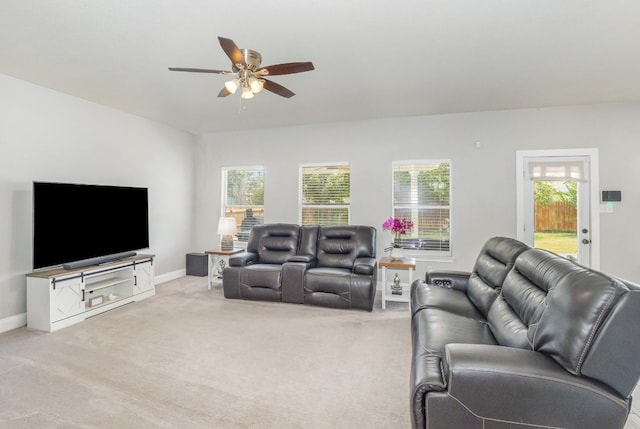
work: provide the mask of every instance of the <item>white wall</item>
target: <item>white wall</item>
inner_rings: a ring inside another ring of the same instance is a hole
[[[640,207],[637,185],[640,181],[640,104],[604,105],[475,113],[378,120],[211,134],[197,137],[157,123],[0,75],[0,250],[0,332],[4,321],[23,319],[25,310],[25,274],[31,270],[31,185],[34,180],[106,184],[150,187],[150,251],[157,254],[156,274],[162,275],[184,270],[184,254],[218,246],[219,240],[215,230],[220,213],[220,167],[259,165],[266,166],[266,222],[297,222],[298,164],[349,160],[352,166],[352,223],[377,226],[379,254],[391,239],[389,233],[381,231],[381,224],[391,213],[391,161],[413,159],[451,159],[453,164],[453,262],[420,262],[417,275],[422,277],[428,266],[434,269],[470,269],[483,242],[492,235],[515,236],[515,150],[595,147],[599,149],[601,189],[622,190],[623,201],[615,205],[615,213],[601,215],[601,270],[640,282],[640,230],[635,226]],[[481,149],[475,149],[475,141],[481,141]]]
[[[220,168],[226,166],[265,165],[265,222],[297,222],[298,164],[350,160],[352,168],[351,223],[377,226],[378,230],[378,249],[379,255],[391,239],[389,232],[381,230],[381,223],[391,214],[391,161],[396,160],[419,159],[452,159],[453,200],[452,217],[454,262],[419,262],[417,275],[422,278],[427,268],[470,270],[484,240],[495,235],[516,236],[516,216],[515,151],[522,150],[573,148],[599,148],[601,189],[622,190],[623,202],[616,204],[614,213],[601,215],[601,270],[640,282],[640,230],[636,226],[640,205],[638,185],[640,176],[640,104],[623,105],[603,105],[443,115],[355,122],[203,135],[198,138],[200,159],[197,164],[196,247],[203,249],[217,246],[219,238],[214,229],[220,214]],[[475,148],[475,141],[481,141],[481,148]]]
[[[26,273],[32,270],[32,181],[49,181],[149,187],[150,252],[157,254],[156,274],[160,275],[184,269],[185,253],[191,252],[194,178],[193,172],[194,140],[192,135],[146,119],[124,113],[5,76],[0,74],[0,186],[0,307],[0,329],[4,320],[20,320],[26,311]]]

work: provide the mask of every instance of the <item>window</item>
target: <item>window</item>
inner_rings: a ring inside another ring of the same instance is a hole
[[[264,223],[264,167],[259,166],[257,167],[243,167],[223,168],[222,173],[223,217],[234,217],[237,223],[238,231],[235,238],[242,243],[248,241],[249,233],[253,225]]]
[[[350,165],[346,163],[327,165],[304,165],[300,167],[300,204],[299,217],[301,225],[349,225],[350,213]]]
[[[451,204],[450,171],[450,163],[447,159],[443,161],[410,161],[393,163],[393,217],[410,219],[414,224],[414,228],[401,240],[403,248],[436,252],[440,255],[450,255],[450,208]]]

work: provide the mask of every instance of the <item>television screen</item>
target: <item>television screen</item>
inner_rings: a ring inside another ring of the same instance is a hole
[[[149,247],[148,208],[148,188],[39,182],[33,182],[33,261],[34,269],[56,266],[62,264],[142,249]]]

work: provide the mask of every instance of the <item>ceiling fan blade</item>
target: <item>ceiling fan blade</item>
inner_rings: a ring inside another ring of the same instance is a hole
[[[227,88],[223,86],[223,87],[218,94],[217,97],[225,97],[231,94],[231,92],[226,89]]]
[[[170,72],[171,71],[192,72],[205,73],[226,74],[235,74],[234,72],[228,71],[210,69],[188,68],[181,68],[169,67]]]
[[[240,64],[246,68],[246,63],[244,57],[242,53],[233,40],[221,37],[218,37],[220,45],[226,54],[231,60],[233,65]]]
[[[265,75],[280,75],[297,73],[309,71],[314,70],[313,62],[292,62],[290,63],[286,63],[267,66],[259,68],[257,72],[261,73],[262,70],[264,70],[268,73]]]
[[[276,94],[286,98],[290,98],[295,95],[292,91],[272,81],[264,79],[264,84],[263,88]]]

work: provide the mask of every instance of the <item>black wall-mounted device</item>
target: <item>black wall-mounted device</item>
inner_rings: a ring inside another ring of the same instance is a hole
[[[620,202],[621,200],[621,191],[602,191],[602,202]]]

